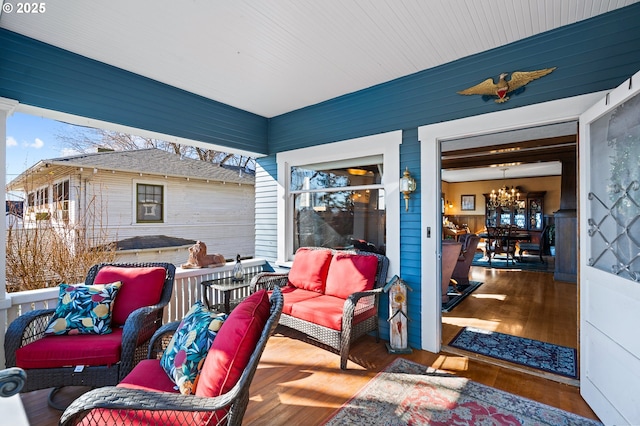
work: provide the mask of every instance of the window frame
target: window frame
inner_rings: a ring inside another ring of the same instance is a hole
[[[166,223],[167,211],[166,199],[167,197],[167,189],[166,184],[162,183],[147,181],[133,181],[133,195],[132,199],[133,203],[133,223],[137,225],[141,225],[156,224]],[[158,187],[162,189],[162,197],[161,205],[162,209],[161,218],[158,220],[143,220],[139,219],[138,214],[138,189],[140,185]]]
[[[294,230],[293,203],[294,199],[293,194],[289,187],[291,179],[291,167],[308,165],[311,157],[314,164],[318,164],[352,160],[356,163],[364,157],[382,155],[383,173],[381,185],[385,192],[386,224],[386,248],[387,256],[390,260],[390,275],[399,272],[400,232],[400,204],[399,179],[400,175],[399,152],[399,146],[402,142],[402,131],[398,130],[390,132],[305,148],[287,151],[276,154],[276,159],[278,171],[277,202],[277,254],[276,265],[289,266],[293,260]]]

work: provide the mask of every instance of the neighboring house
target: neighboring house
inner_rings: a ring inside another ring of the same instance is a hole
[[[94,237],[95,244],[116,243],[118,261],[166,261],[179,265],[188,259],[188,248],[197,240],[205,241],[211,253],[220,253],[230,260],[238,253],[244,256],[254,256],[254,176],[214,164],[183,157],[156,148],[131,151],[110,151],[43,160],[28,169],[7,185],[7,190],[24,192],[26,196],[24,227],[34,227],[39,220],[50,220],[52,225],[87,229],[89,238]]]
[[[221,146],[232,152],[247,152],[258,157],[255,200],[255,255],[281,265],[291,261],[298,241],[310,241],[318,233],[334,240],[333,228],[321,227],[317,219],[345,206],[354,213],[353,230],[372,232],[365,240],[384,246],[391,263],[391,275],[398,274],[413,290],[409,296],[408,345],[438,353],[441,348],[440,262],[441,204],[441,143],[473,136],[501,135],[510,131],[568,123],[579,140],[578,166],[570,174],[578,183],[573,203],[573,242],[579,242],[579,270],[580,392],[606,424],[639,423],[636,397],[640,392],[640,348],[635,327],[640,320],[640,283],[588,265],[591,242],[587,215],[590,183],[583,175],[589,169],[595,178],[608,175],[610,162],[605,156],[587,164],[589,123],[580,117],[595,105],[617,107],[626,99],[619,91],[638,91],[640,74],[640,2],[607,13],[470,54],[378,84],[326,100],[306,97],[304,107],[261,115],[249,111],[253,105],[240,100],[258,98],[250,89],[229,94],[229,105],[183,90],[185,63],[191,50],[171,51],[162,38],[152,54],[182,66],[163,80],[151,80],[155,70],[141,62],[135,72],[117,67],[130,64],[134,54],[121,61],[123,46],[109,43],[112,36],[96,39],[94,46],[76,42],[78,15],[68,16],[67,27],[59,25],[62,15],[43,14],[32,24],[17,14],[3,14],[0,31],[0,95],[6,117],[15,109],[79,123],[83,120],[170,136],[196,144]],[[387,22],[376,27],[380,37],[357,38],[358,49],[321,24],[299,51],[295,49],[297,38],[272,38],[259,31],[232,41],[247,47],[257,45],[265,53],[285,45],[288,58],[315,59],[310,67],[335,76],[336,87],[357,50],[390,64],[404,56],[411,60],[414,48],[424,45],[437,51],[438,40],[424,40],[421,31],[384,33],[400,16],[393,7]],[[557,69],[502,104],[478,96],[461,96],[458,92],[504,72],[529,71],[553,67]],[[194,217],[186,211],[204,209],[204,193],[175,200],[184,178],[167,177],[167,205],[179,209],[183,216],[168,214],[166,228],[186,231]],[[553,9],[558,19],[568,4],[590,7],[590,2],[539,2],[512,2],[524,11],[520,22],[498,9],[489,17],[497,24],[507,24],[513,29],[537,25],[537,11]],[[346,189],[336,185],[325,191],[312,186],[315,171],[337,168],[354,170],[360,177],[350,200],[338,193]],[[108,207],[129,218],[118,232],[130,235],[147,227],[134,222],[133,197],[115,192]],[[281,74],[288,64],[282,56],[271,62],[260,54],[261,68],[233,70],[241,83],[255,75],[262,77],[269,67]],[[460,26],[455,13],[437,16],[458,35],[479,33],[470,43],[483,41],[483,24]],[[244,51],[226,48],[227,56],[213,53],[201,56],[214,57],[216,67],[254,63]],[[419,184],[406,210],[398,182],[407,167]],[[163,179],[156,173],[138,177],[129,172],[117,188],[131,194],[137,180],[153,186]],[[317,83],[303,76],[275,86],[283,98],[296,96],[303,86]],[[205,36],[194,26],[197,43],[177,45],[206,51],[219,40]],[[80,175],[89,182],[112,172],[85,166]],[[378,58],[381,39],[398,50],[398,56]],[[388,335],[388,310],[383,300],[379,319],[383,336]],[[358,4],[361,15],[340,16],[358,23],[367,21],[366,6]],[[330,57],[332,39],[353,48]],[[637,252],[638,223],[624,237]],[[273,14],[259,13],[265,19],[254,28],[273,28]],[[336,7],[349,2],[325,3],[326,15],[334,19]],[[145,31],[124,21],[109,29]],[[313,39],[327,41],[322,50],[307,50]],[[436,2],[413,2],[423,6],[424,18]],[[224,210],[227,215],[243,214],[239,208]],[[408,21],[422,22],[422,17],[405,15]],[[113,185],[121,172],[116,171],[108,183]],[[164,21],[145,16],[148,24]],[[194,68],[212,70],[196,62]],[[282,32],[298,38],[297,31]],[[136,51],[144,50],[131,39]],[[611,112],[601,112],[606,122]],[[355,74],[367,83],[367,75]],[[637,163],[626,170],[637,171]],[[187,231],[178,236],[189,239]]]

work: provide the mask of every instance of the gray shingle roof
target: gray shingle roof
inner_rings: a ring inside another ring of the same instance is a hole
[[[120,151],[113,151],[83,154],[46,160],[42,162],[54,165],[80,167],[159,175],[164,176],[206,179],[223,182],[249,184],[254,184],[254,176],[246,173],[240,174],[238,170],[230,169],[211,163],[183,157],[161,150],[153,148],[149,149]]]

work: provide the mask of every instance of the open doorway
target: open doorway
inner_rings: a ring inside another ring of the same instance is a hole
[[[558,100],[545,103],[510,109],[452,121],[427,125],[419,128],[418,135],[421,145],[421,184],[423,200],[439,200],[435,203],[423,202],[421,218],[422,225],[421,252],[422,284],[421,288],[422,318],[422,348],[438,353],[444,343],[442,325],[441,288],[441,267],[440,260],[442,249],[442,207],[440,202],[441,190],[441,143],[443,142],[473,137],[497,138],[506,133],[523,129],[539,128],[560,123],[576,122],[580,114],[596,102],[602,95],[596,93],[572,98]]]
[[[575,120],[566,123],[441,142],[443,211],[442,239],[443,308],[442,321],[442,343],[447,351],[464,352],[448,345],[468,328],[533,340],[578,350],[577,304],[578,296],[576,280],[556,280],[555,259],[549,247],[549,229],[554,229],[555,214],[560,211],[563,197],[575,200],[575,187],[568,189],[563,173],[575,173],[575,167],[562,166],[575,161],[577,140]],[[462,241],[463,254],[457,260],[448,295],[444,294],[448,259],[445,246],[456,241]],[[489,239],[488,228],[515,228],[516,235],[502,252],[496,253],[496,245],[506,243]],[[501,204],[491,194],[504,186],[513,200]],[[530,255],[526,249],[535,247],[542,251]]]

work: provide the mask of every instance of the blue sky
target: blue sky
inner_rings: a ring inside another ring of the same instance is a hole
[[[6,181],[9,182],[29,167],[43,159],[55,158],[67,155],[65,150],[55,136],[61,134],[73,126],[65,123],[21,113],[14,113],[7,119],[6,142]]]

